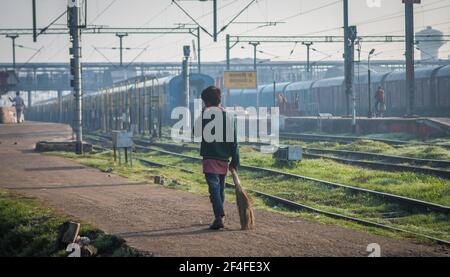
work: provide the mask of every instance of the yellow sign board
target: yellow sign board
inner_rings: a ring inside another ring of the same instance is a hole
[[[255,71],[225,71],[224,74],[224,88],[229,89],[256,89],[257,87],[257,72]]]

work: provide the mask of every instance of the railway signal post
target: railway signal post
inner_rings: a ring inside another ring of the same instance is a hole
[[[349,33],[349,29],[348,6],[348,0],[344,0],[343,2],[344,22],[344,71],[345,77],[346,99],[346,107],[347,115],[351,114],[350,113],[350,98],[352,86],[351,87],[351,82],[349,74],[351,66],[350,60]]]
[[[70,70],[73,78],[71,81],[71,86],[73,87],[75,99],[75,114],[74,127],[76,135],[76,154],[83,154],[83,141],[82,136],[83,132],[82,128],[83,124],[82,117],[82,91],[81,68],[81,39],[80,16],[80,5],[78,1],[68,0],[68,24],[72,46],[69,51],[71,56],[70,63]]]
[[[415,99],[415,84],[414,61],[414,43],[415,45],[414,36],[414,4],[420,4],[422,0],[402,0],[405,5],[405,47],[406,69],[406,88],[407,92],[406,94],[408,98],[407,101],[407,117],[414,117]]]

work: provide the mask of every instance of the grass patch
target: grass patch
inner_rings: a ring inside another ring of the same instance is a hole
[[[307,148],[312,148],[336,150],[340,150],[375,153],[398,156],[426,159],[446,160],[450,162],[450,149],[443,147],[443,143],[431,145],[426,145],[414,144],[414,143],[396,146],[389,145],[383,142],[375,141],[368,139],[362,139],[354,142],[345,144],[336,142],[315,142],[309,143],[292,140],[286,140],[282,141],[283,144],[300,145]],[[448,140],[449,144],[450,140]]]
[[[246,187],[285,198],[296,202],[332,212],[336,212],[385,224],[445,239],[450,241],[450,217],[432,213],[421,214],[416,211],[405,211],[399,206],[387,202],[366,194],[356,193],[350,193],[342,189],[334,189],[311,182],[264,174],[257,172],[241,171],[240,176]],[[397,191],[417,196],[421,193],[427,194],[426,198],[433,200],[448,201],[448,190],[437,178],[433,180],[435,189],[429,189],[427,183],[418,183],[417,178],[427,181],[431,177],[410,175],[406,174],[400,177],[392,173],[361,170],[355,173],[354,167],[337,164],[322,160],[311,160],[289,165],[274,162],[262,154],[251,151],[242,151],[243,163],[266,167],[276,167],[282,170],[297,173],[305,173],[312,174],[321,179],[329,178],[332,182],[344,175],[346,181],[358,183],[363,181],[369,187]],[[143,166],[136,162],[133,168],[115,165],[112,161],[111,153],[107,152],[97,155],[77,156],[67,155],[78,161],[101,169],[112,168],[114,173],[140,181],[153,180],[154,175],[161,175],[170,180],[176,180],[180,185],[172,186],[170,181],[165,183],[168,188],[183,190],[204,195],[209,194],[201,170],[201,166],[198,161],[166,155],[153,151],[148,153],[135,154],[135,157],[140,157],[176,167],[165,167],[161,168]],[[323,223],[340,225],[392,237],[412,237],[408,235],[395,233],[377,228],[372,228],[307,212],[292,212],[282,207],[276,206],[260,198],[254,197],[255,207],[316,220]],[[227,190],[228,200],[234,201],[234,194],[232,190]],[[180,171],[178,168],[185,168],[199,173],[191,174]],[[416,182],[415,186],[407,188],[411,181]],[[194,156],[199,154],[192,152],[183,152]],[[423,188],[418,189],[422,184]]]
[[[325,159],[309,159],[296,163],[291,164],[273,161],[270,156],[256,152],[249,155],[242,155],[242,163],[252,165],[269,168],[276,168],[279,170],[301,175],[344,184],[400,195],[435,203],[450,206],[450,187],[447,180],[423,174],[418,174],[410,172],[389,172],[367,169],[339,163]]]
[[[28,197],[5,190],[0,190],[0,256],[5,257],[65,257],[69,254],[64,250],[58,250],[55,246],[55,242],[57,235],[57,228],[64,222],[69,220],[69,218],[50,209],[45,207],[43,203],[33,198]],[[89,237],[93,243],[98,249],[98,256],[138,256],[141,254],[128,247],[124,242],[115,236],[109,235],[87,224],[81,223],[80,235]]]

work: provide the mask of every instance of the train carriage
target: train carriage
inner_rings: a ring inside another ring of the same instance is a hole
[[[120,122],[127,122],[138,127],[140,131],[149,129],[150,122],[154,122],[157,117],[165,126],[171,122],[170,117],[172,109],[179,106],[185,106],[184,99],[184,84],[182,76],[169,76],[164,78],[156,79],[149,78],[145,81],[141,78],[117,84],[112,88],[83,96],[83,111],[85,119],[85,127],[93,129],[101,127],[108,130],[120,128]],[[262,85],[255,89],[230,90],[230,95],[224,94],[226,106],[257,107],[259,94],[259,107],[266,107],[279,106],[278,94],[285,96],[283,111],[280,110],[281,114],[291,116],[302,116],[315,115],[319,113],[329,113],[338,116],[347,114],[347,97],[345,93],[344,76],[316,81],[306,81],[291,83],[276,83],[275,88],[275,102],[274,97],[273,84]],[[431,67],[417,68],[415,73],[416,101],[415,111],[418,115],[427,116],[450,116],[450,65],[442,67]],[[371,101],[373,110],[375,93],[380,85],[385,88],[387,109],[386,116],[402,116],[406,113],[407,101],[408,97],[405,86],[405,71],[400,72],[371,73]],[[61,121],[71,124],[73,120],[73,95],[63,96],[62,104],[58,104],[56,100],[44,101],[31,108],[29,112],[35,120],[52,121]],[[367,75],[360,75],[355,81],[354,89],[357,99],[357,115],[366,116],[368,112],[368,80]],[[210,76],[193,73],[190,78],[191,93],[190,98],[192,103],[195,98],[200,98],[200,94],[203,89],[215,83]],[[153,109],[149,109],[151,102]]]
[[[286,88],[290,83],[286,82],[281,83],[276,83],[274,92],[274,84],[269,84],[261,88],[260,99],[260,107],[280,107],[280,114],[285,115],[289,115],[289,107],[293,103],[293,99],[289,99],[285,92]],[[286,96],[287,104],[283,106],[280,102],[279,96]]]
[[[320,80],[314,83],[311,88],[312,98],[312,103],[319,103],[318,108],[318,112],[323,113],[330,113],[334,115],[341,115],[346,113],[346,106],[344,82],[344,78],[342,77],[333,78]]]
[[[415,70],[415,104],[416,112],[422,115],[430,115],[434,113],[433,109],[432,96],[435,92],[432,85],[432,79],[440,67],[427,67],[425,68],[420,68]],[[406,92],[405,71],[397,72],[392,73],[386,78],[385,85],[387,108],[387,113],[391,115],[401,116],[407,113],[407,100],[408,98]]]
[[[182,76],[170,76],[158,79],[150,78],[145,79],[141,77],[136,79],[114,84],[111,88],[92,93],[85,94],[83,98],[83,127],[90,129],[101,129],[106,130],[126,128],[130,130],[133,126],[140,132],[152,129],[155,121],[159,121],[164,125],[169,124],[172,110],[176,107],[185,106],[184,89],[184,82]],[[73,95],[64,96],[60,105],[55,98],[36,104],[30,111],[35,120],[51,121],[58,122],[73,123]],[[194,99],[199,98],[202,90],[209,86],[214,85],[214,79],[207,75],[194,73],[190,75],[190,106],[193,110],[193,103]],[[61,118],[60,117],[60,110],[62,111]]]
[[[405,72],[393,72],[386,78],[385,85],[384,90],[385,88],[385,94],[387,113],[391,115],[400,115],[405,114],[406,110],[406,91],[404,79],[405,79]]]
[[[227,106],[234,107],[234,106],[238,106],[240,104],[238,103],[242,101],[243,94],[242,96],[243,90],[241,89],[233,89],[228,91],[230,92],[226,94],[225,93],[226,97],[225,102]]]
[[[437,91],[435,99],[435,105],[436,109],[439,113],[440,116],[450,116],[450,65],[440,68],[436,74],[436,87]]]
[[[286,88],[285,92],[288,99],[299,99],[294,105],[298,106],[297,113],[298,115],[303,116],[313,115],[317,115],[318,109],[318,103],[312,101],[312,94],[311,92],[312,86],[316,81],[302,81],[300,82],[290,83]]]
[[[436,89],[435,82],[435,78],[436,74],[441,67],[428,67],[426,68],[421,68],[415,71],[415,100],[416,112],[422,115],[429,115],[433,112],[433,108],[435,105]]]
[[[369,97],[368,74],[365,74],[356,79],[357,82],[354,88],[356,94],[357,100],[357,114],[360,116],[367,116],[369,111]],[[372,72],[371,75],[370,86],[371,96],[370,102],[371,106],[373,112],[375,108],[375,94],[379,87],[385,87],[385,81],[391,72],[386,73],[382,73]]]

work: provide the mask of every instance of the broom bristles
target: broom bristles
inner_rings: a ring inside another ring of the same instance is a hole
[[[240,219],[241,229],[246,230],[253,229],[255,226],[255,219],[252,206],[252,202],[248,195],[241,185],[241,183],[236,170],[232,169],[231,171],[233,179],[235,186],[236,200]]]

